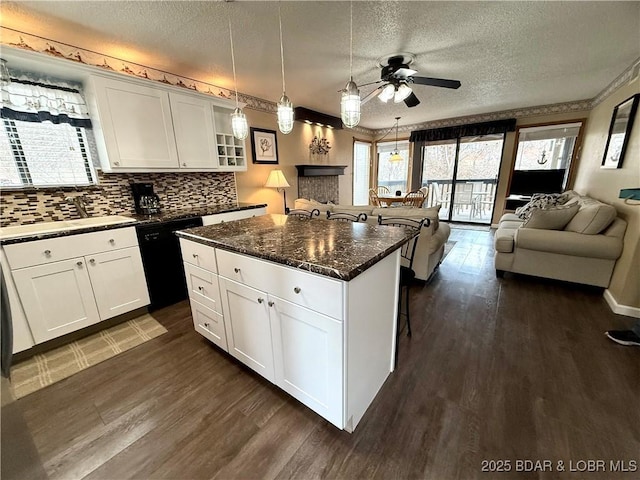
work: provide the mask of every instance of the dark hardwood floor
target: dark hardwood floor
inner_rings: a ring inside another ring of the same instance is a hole
[[[595,479],[640,478],[640,349],[615,345],[602,334],[608,328],[627,328],[633,320],[612,314],[598,289],[508,274],[498,281],[493,272],[492,232],[454,229],[450,238],[457,242],[431,283],[411,288],[413,338],[401,338],[398,369],[390,376],[353,435],[339,430],[204,340],[193,330],[187,301],[153,313],[169,333],[15,402],[25,421],[49,479],[107,479],[360,478],[420,478],[441,480],[487,478]],[[552,461],[552,472],[517,472],[515,460]],[[605,460],[606,471],[570,472],[570,460],[577,469],[587,460]],[[511,461],[510,473],[482,472],[483,461]],[[609,461],[638,461],[637,472],[613,474]],[[557,472],[557,461],[564,461],[565,472]]]

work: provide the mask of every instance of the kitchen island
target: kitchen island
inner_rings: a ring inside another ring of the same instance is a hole
[[[178,231],[180,240],[194,324],[196,331],[341,429],[353,431],[394,366],[400,256],[400,249],[415,234],[401,228],[317,219],[303,219],[281,215],[264,215],[259,217]]]

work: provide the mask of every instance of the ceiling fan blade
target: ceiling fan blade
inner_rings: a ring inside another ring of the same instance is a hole
[[[408,97],[404,99],[405,104],[409,107],[414,107],[421,103],[420,102],[420,101],[413,92],[408,96]]]
[[[361,106],[377,96],[382,90],[384,86],[383,84],[375,89],[363,98],[361,100]]]
[[[461,81],[454,80],[435,78],[415,76],[409,78],[413,83],[417,84],[448,88],[453,89],[458,89],[461,85]]]
[[[377,80],[375,81],[374,81],[362,84],[357,85],[358,88],[375,84],[381,83],[384,81],[382,80]]]

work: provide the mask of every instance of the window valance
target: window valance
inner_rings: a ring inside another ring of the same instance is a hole
[[[91,128],[91,122],[88,108],[82,96],[78,90],[71,88],[59,86],[54,86],[26,80],[12,80],[10,84],[2,86],[1,90],[2,98],[2,105],[1,116],[8,119],[31,122],[42,122],[49,121],[55,124],[66,123],[76,127]]]
[[[447,140],[470,136],[478,136],[505,133],[511,131],[515,131],[516,125],[516,119],[500,120],[439,128],[413,131],[410,137],[410,142],[423,142]]]

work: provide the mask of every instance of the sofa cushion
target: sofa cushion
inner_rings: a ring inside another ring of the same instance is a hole
[[[500,223],[501,223],[505,221],[509,221],[514,222],[512,221],[522,222],[522,219],[519,217],[514,213],[505,213],[501,218],[499,222]]]
[[[352,214],[356,215],[360,213],[364,213],[368,216],[370,216],[374,208],[373,206],[369,205],[354,206],[348,205],[333,205],[331,209],[332,213],[345,213]]]
[[[496,230],[494,237],[494,245],[497,252],[506,253],[512,253],[514,248],[514,235],[518,228],[505,228],[501,226],[500,228]]]
[[[522,228],[530,228],[552,230],[562,230],[571,220],[576,214],[580,208],[579,203],[574,203],[568,206],[560,205],[543,209],[534,209],[528,219],[524,221]]]
[[[294,208],[296,209],[309,210],[318,209],[321,213],[325,213],[326,211],[330,210],[333,205],[331,204],[324,204],[317,201],[301,198],[297,198],[294,203]]]
[[[579,202],[580,206],[579,210],[569,223],[566,225],[565,230],[573,232],[591,235],[599,234],[609,226],[617,216],[617,212],[613,206],[603,203],[589,197],[581,197]]]

